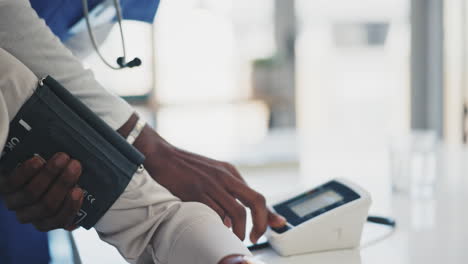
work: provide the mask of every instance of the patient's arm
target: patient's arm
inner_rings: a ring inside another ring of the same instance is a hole
[[[224,257],[235,254],[244,255],[250,254],[241,241],[225,227],[217,214],[208,207],[200,203],[188,202],[182,202],[163,187],[154,181],[147,172],[143,171],[135,174],[125,191],[113,206],[101,219],[95,227],[103,240],[115,246],[119,251],[129,262],[136,263],[142,254],[149,254],[153,259],[155,263],[171,263],[214,264],[220,262]]]

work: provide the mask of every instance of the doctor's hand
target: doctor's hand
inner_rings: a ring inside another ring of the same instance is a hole
[[[268,225],[279,228],[285,224],[285,220],[268,210],[264,196],[249,187],[233,165],[211,159],[176,148],[154,133],[153,151],[148,151],[145,167],[155,180],[169,190],[183,201],[194,201],[204,203],[213,209],[221,218],[228,227],[232,226],[234,233],[243,241],[245,237],[246,225],[246,207],[250,208],[253,222],[253,227],[250,233],[250,239],[254,244],[264,233]]]
[[[19,166],[9,175],[0,175],[0,195],[4,201],[7,208],[15,212],[19,222],[24,224],[31,223],[40,231],[44,232],[61,228],[70,228],[77,213],[81,207],[83,200],[83,191],[79,188],[75,187],[81,174],[81,164],[77,161],[70,158],[67,154],[61,153],[57,153],[50,160],[46,161],[37,156],[26,161]]]
[[[250,208],[253,221],[253,228],[250,234],[250,240],[255,243],[266,231],[267,226],[282,227],[285,223],[285,219],[268,210],[264,196],[249,187],[234,166],[225,162],[218,161],[179,149],[171,145],[147,125],[133,145],[146,156],[145,168],[154,179],[182,200],[200,202],[209,206],[217,213],[228,227],[232,227],[234,232],[241,240],[245,240],[246,222],[246,207]],[[133,127],[130,123],[136,123],[135,115],[129,119],[128,127]],[[128,129],[125,125],[118,131],[125,135]]]

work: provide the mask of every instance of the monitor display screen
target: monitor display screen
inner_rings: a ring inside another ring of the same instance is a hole
[[[309,214],[326,207],[341,201],[343,200],[343,196],[336,192],[331,190],[322,193],[316,196],[306,196],[301,199],[295,201],[289,205],[290,209],[298,216],[302,218]]]

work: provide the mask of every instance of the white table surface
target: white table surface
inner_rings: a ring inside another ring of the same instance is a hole
[[[424,198],[412,196],[404,193],[398,194],[391,193],[389,174],[370,177],[366,174],[382,173],[389,168],[374,164],[384,159],[377,159],[371,162],[375,168],[363,173],[350,173],[347,178],[362,184],[372,194],[374,202],[370,213],[394,217],[397,221],[397,228],[393,234],[387,238],[366,248],[341,251],[312,254],[283,258],[270,249],[265,249],[254,253],[256,257],[266,263],[277,264],[283,263],[294,264],[305,263],[362,264],[413,264],[468,263],[468,156],[467,151],[458,149],[450,149],[444,151],[437,163],[437,179],[436,186],[433,196]],[[312,173],[319,174],[312,170],[300,171],[296,168],[273,168],[258,170],[247,170],[243,172],[250,184],[264,193],[271,202],[278,200],[280,196],[287,196],[287,193],[295,193],[312,187],[328,179],[327,175],[304,179],[301,175]],[[125,263],[114,249],[99,241],[95,233],[79,230],[74,232],[83,263]],[[366,224],[362,244],[388,234],[389,228],[370,224]]]
[[[397,229],[388,237],[377,243],[361,249],[311,254],[289,257],[280,257],[271,249],[265,249],[255,253],[256,257],[266,263],[277,264],[283,263],[294,264],[305,263],[358,264],[396,264],[434,264],[447,263],[454,264],[468,263],[468,153],[465,149],[446,147],[441,152],[437,161],[436,174],[437,178],[433,195],[423,197],[411,195],[407,193],[391,193],[389,174],[384,177],[377,177],[377,181],[367,180],[364,185],[374,197],[374,204],[371,209],[371,214],[375,213],[385,216],[391,216],[397,220]],[[361,245],[390,233],[388,228],[370,224],[366,224]],[[350,175],[349,179],[359,182],[361,177]]]

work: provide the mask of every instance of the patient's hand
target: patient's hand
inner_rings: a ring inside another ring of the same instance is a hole
[[[146,126],[134,144],[146,157],[145,166],[147,170],[154,179],[183,201],[194,201],[206,204],[218,213],[228,227],[232,226],[234,232],[242,241],[245,237],[246,221],[246,211],[245,206],[251,209],[254,226],[250,235],[250,240],[255,243],[266,230],[267,226],[280,227],[286,223],[284,219],[268,210],[263,196],[249,187],[235,168],[230,164],[214,160],[178,149],[167,142],[148,126]],[[134,115],[128,122],[136,122]]]
[[[23,163],[10,175],[0,175],[0,194],[9,210],[15,211],[19,222],[24,224],[31,223],[39,230],[44,232],[60,228],[69,228],[81,206],[83,201],[83,191],[79,188],[75,187],[81,174],[81,164],[64,153],[58,153],[47,162],[39,157],[35,157]]]

